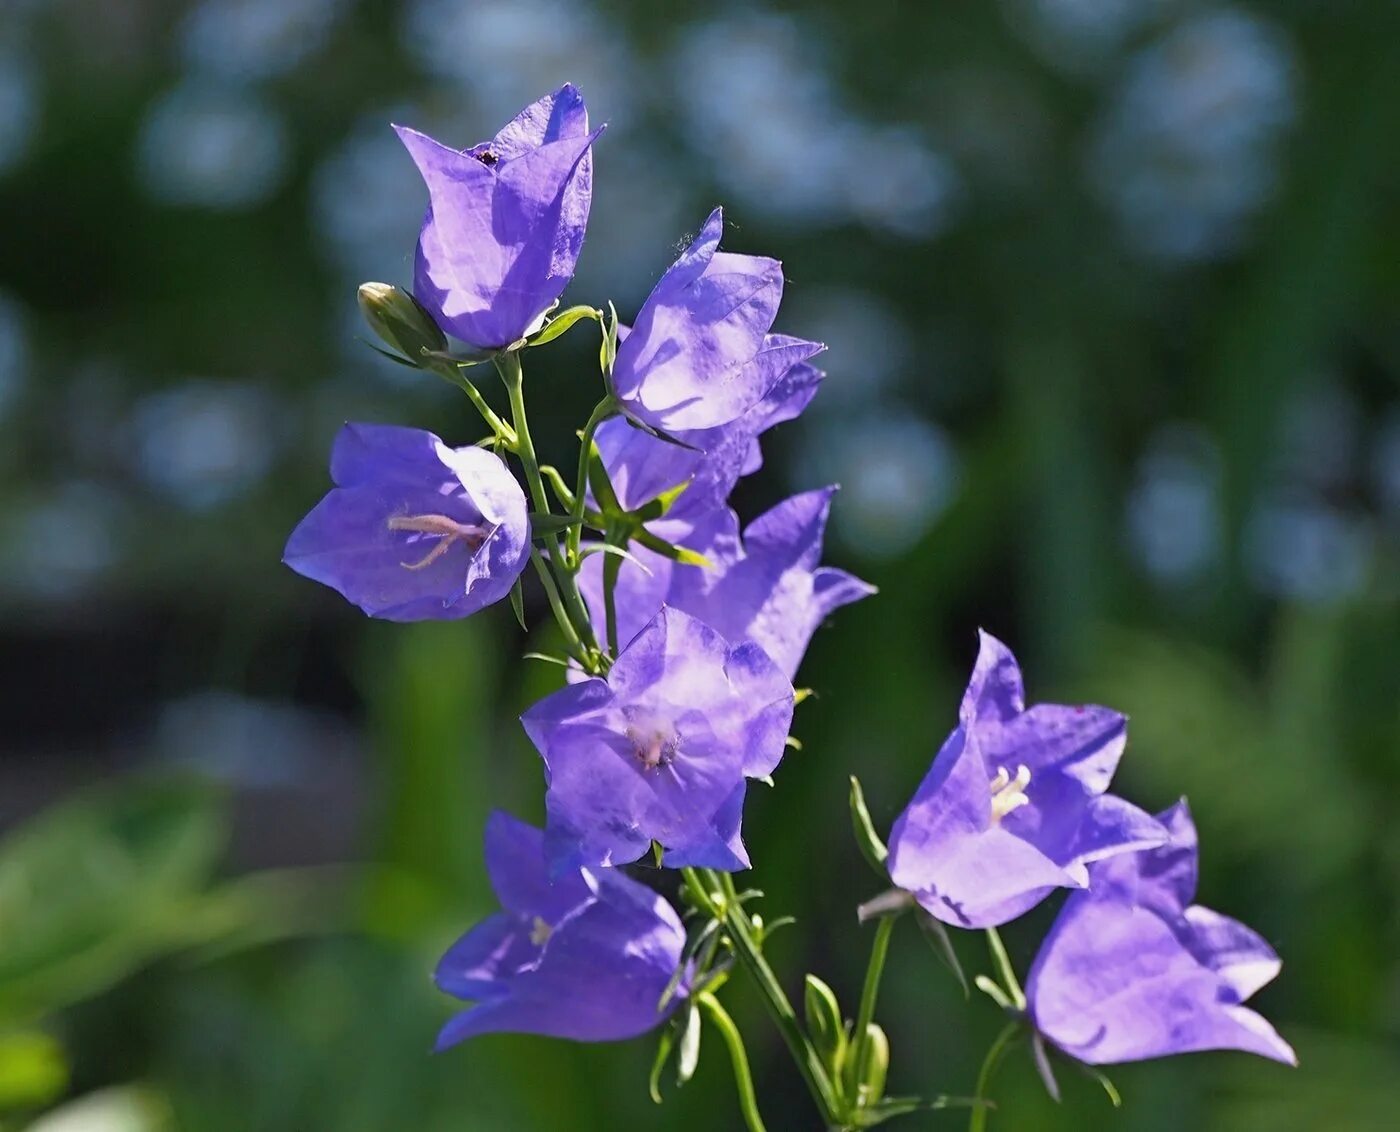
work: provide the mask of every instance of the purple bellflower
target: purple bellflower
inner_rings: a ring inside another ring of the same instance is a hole
[[[1126,744],[1126,719],[1118,713],[1099,706],[1038,705],[1026,710],[1020,670],[1010,650],[988,634],[980,633],[980,652],[959,712],[959,724],[947,738],[910,804],[895,822],[890,839],[889,869],[892,880],[939,920],[963,928],[989,928],[1016,918],[1060,887],[1087,887],[1089,862],[1162,844],[1169,839],[1166,829],[1148,814],[1106,791]]]
[[[753,521],[739,538],[737,517],[727,507],[712,511],[692,525],[688,518],[658,520],[647,526],[661,537],[696,550],[710,560],[710,568],[679,564],[634,544],[633,552],[646,569],[628,561],[621,564],[616,591],[619,639],[625,641],[663,604],[701,619],[732,641],[749,641],[761,647],[788,678],[793,680],[814,632],[834,610],[876,592],[873,587],[841,569],[820,566],[824,532],[835,487],[792,496]],[[603,625],[601,569],[589,562],[579,578],[596,623]]]
[[[416,250],[414,296],[448,333],[478,350],[501,350],[535,330],[571,280],[584,237],[592,196],[591,145],[603,128],[590,132],[584,100],[573,86],[567,85],[526,108],[491,140],[460,151],[446,147],[411,128],[395,127],[426,183],[431,198]]]
[[[757,403],[789,366],[804,358],[805,343],[792,339],[768,340],[767,334],[776,316],[783,289],[781,265],[773,259],[717,251],[723,226],[721,209],[715,209],[696,238],[664,274],[643,305],[632,328],[619,344],[612,375],[613,390],[632,415],[665,432],[709,428],[733,421]]]
[[[1192,902],[1197,886],[1197,837],[1185,801],[1158,816],[1173,837],[1167,845],[1094,863],[1089,890],[1070,894],[1042,947],[1027,980],[1028,1010],[1038,1031],[1072,1057],[1092,1065],[1125,1062],[1203,1050],[1237,1049],[1296,1066],[1296,1054],[1262,1016],[1242,1004],[1277,975],[1282,963],[1266,942],[1243,924]]]
[[[665,866],[691,865],[732,870],[749,867],[739,830],[745,778],[771,775],[784,753],[794,702],[793,687],[761,648],[748,642],[731,647],[716,630],[678,610],[662,608],[621,653],[606,676],[570,684],[537,703],[522,716],[524,728],[544,759],[547,779],[547,850],[557,868],[614,865],[636,860],[656,841],[666,847]]]
[[[541,831],[498,811],[487,820],[484,859],[502,910],[481,922],[450,948],[437,967],[434,980],[444,992],[478,1004],[449,1020],[438,1037],[438,1050],[478,1035],[495,1032],[529,1033],[585,1041],[617,1041],[645,1033],[664,1021],[671,1010],[661,1008],[661,998],[680,965],[686,935],[678,915],[663,898],[618,870],[582,869],[551,877]],[[685,997],[684,979],[670,1006]]]
[[[797,417],[813,399],[825,374],[808,363],[808,359],[825,348],[821,344],[779,335],[767,335],[764,346],[749,367],[785,367],[758,402],[733,421],[707,429],[679,430],[671,434],[688,448],[653,437],[616,416],[601,423],[595,437],[600,455],[623,510],[633,511],[680,484],[687,485],[667,513],[668,521],[695,523],[723,506],[738,480],[757,471],[763,465],[758,436],[770,428]]]
[[[499,457],[478,447],[450,448],[430,432],[401,427],[349,423],[342,428],[332,448],[331,473],[335,486],[291,533],[283,559],[296,572],[334,588],[369,615],[397,621],[462,618],[506,596],[528,559],[530,539],[527,505],[521,488]]]

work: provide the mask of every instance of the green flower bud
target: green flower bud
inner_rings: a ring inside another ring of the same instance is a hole
[[[808,1030],[814,1045],[829,1069],[836,1071],[845,1052],[846,1032],[837,998],[831,988],[816,976],[807,974],[805,986],[805,1016]]]
[[[379,338],[398,351],[412,364],[419,366],[424,350],[437,353],[446,352],[448,345],[446,337],[431,316],[411,294],[399,288],[381,282],[366,282],[358,288],[358,302],[367,323]]]
[[[862,1105],[872,1105],[882,1097],[885,1087],[890,1056],[888,1037],[879,1025],[871,1022],[867,1029],[866,1040],[863,1051],[862,1065],[858,1067],[860,1095]]]

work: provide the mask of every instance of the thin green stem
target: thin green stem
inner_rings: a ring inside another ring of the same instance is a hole
[[[605,420],[616,413],[616,405],[611,397],[606,397],[596,405],[581,434],[577,475],[572,515],[578,522],[570,529],[567,543],[571,561],[576,559],[581,538],[581,529],[584,516],[588,482],[588,471],[597,428]]]
[[[1025,1010],[1026,998],[1001,938],[995,927],[985,929],[990,952],[1006,991],[1010,994],[1012,1005],[1018,1010]]]
[[[514,450],[524,468],[528,487],[536,510],[543,514],[550,514],[550,508],[528,424],[523,393],[523,375],[518,354],[511,352],[495,355],[495,364],[507,389],[516,437]],[[544,540],[567,620],[571,618],[575,634],[583,644],[586,652],[593,655],[597,650],[591,620],[580,595],[574,575],[565,562],[558,536],[550,533]],[[586,661],[586,667],[596,667]]]
[[[995,1072],[1011,1043],[1019,1034],[1021,1027],[1020,1022],[1010,1022],[998,1035],[990,1047],[981,1067],[977,1081],[975,1098],[978,1103],[971,1111],[968,1132],[985,1132],[989,1107],[985,1103],[988,1099],[988,1091]]]
[[[738,1028],[717,998],[708,991],[697,996],[697,1003],[709,1019],[721,1033],[729,1052],[739,1098],[739,1103],[749,1132],[766,1132],[758,1107],[751,1073],[743,1040]]]
[[[622,561],[617,555],[605,554],[603,565],[603,598],[605,611],[606,645],[612,657],[616,658],[619,651],[618,626],[616,603],[616,588]]]
[[[563,605],[552,574],[538,550],[532,546],[530,552],[530,558],[537,572],[547,596],[554,616],[565,638],[569,653],[582,663],[586,661],[586,651]]]
[[[440,362],[434,361],[426,367],[464,392],[487,424],[513,448],[517,442],[517,436],[514,428],[499,417],[490,407],[474,384],[460,372],[460,368],[455,364],[445,361]]]
[[[865,1062],[869,1048],[868,1029],[873,1020],[875,1009],[891,936],[898,916],[883,916],[878,921],[866,973],[855,1027],[853,1056],[855,1095],[859,1100],[860,1082],[865,1079]]]
[[[839,1103],[832,1083],[820,1056],[807,1038],[791,1004],[753,936],[752,925],[738,900],[732,879],[726,872],[719,875],[719,886],[725,897],[723,911],[724,923],[739,960],[756,984],[768,1010],[826,1123],[833,1126],[840,1125]],[[709,875],[713,884],[713,875],[707,869],[700,875]]]

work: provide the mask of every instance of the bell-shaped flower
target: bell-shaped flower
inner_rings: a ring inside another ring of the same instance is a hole
[[[403,126],[395,127],[427,185],[430,201],[416,249],[414,295],[446,332],[480,351],[507,347],[535,330],[571,280],[584,237],[592,196],[591,145],[602,129],[590,131],[583,98],[571,84],[527,107],[491,140],[459,151]]]
[[[632,550],[641,565],[626,561],[620,566],[616,595],[619,641],[625,641],[663,604],[704,620],[730,640],[759,644],[789,679],[793,679],[815,631],[835,609],[876,592],[873,587],[843,570],[820,565],[825,528],[835,490],[830,487],[789,497],[752,522],[739,538],[737,517],[727,508],[714,510],[692,525],[689,519],[663,519],[647,525],[656,535],[704,554],[710,567],[681,564],[634,544]],[[579,579],[597,626],[604,625],[601,570],[590,559]]]
[[[485,836],[485,864],[502,910],[480,923],[453,945],[438,965],[434,978],[440,990],[477,1004],[454,1017],[443,1028],[436,1043],[439,1050],[480,1034],[499,1032],[529,1033],[584,1041],[615,1041],[641,1035],[659,1025],[686,993],[684,980],[665,1010],[660,1001],[681,964],[686,935],[676,911],[656,893],[617,870],[583,868],[552,876],[546,858],[542,831],[498,811],[488,819]]]
[[[1239,922],[1192,902],[1197,888],[1197,837],[1184,800],[1158,817],[1173,836],[1169,845],[1108,859],[1091,866],[1089,890],[1070,894],[1041,948],[1027,982],[1028,1012],[1039,1033],[1072,1057],[1089,1064],[1127,1062],[1195,1051],[1233,1049],[1296,1065],[1295,1053],[1262,1016],[1242,1004],[1277,975],[1282,966],[1274,950],[1257,934]]]
[[[958,927],[981,928],[999,925],[1024,913],[1059,887],[1082,888],[1088,884],[1087,865],[1093,861],[1162,844],[1169,838],[1161,824],[1140,809],[1106,792],[1126,744],[1126,719],[1118,713],[1099,706],[1038,705],[1026,710],[1020,670],[1011,652],[990,634],[980,633],[980,652],[959,712],[959,724],[948,737],[908,807],[893,824],[888,863],[892,880],[939,920]]]
[[[717,251],[723,227],[722,210],[716,208],[690,246],[662,276],[643,305],[629,334],[619,343],[612,375],[613,390],[630,414],[665,432],[713,427],[735,420],[759,401],[782,373],[801,357],[799,348],[765,345],[765,338],[775,319],[783,289],[781,265],[773,259]],[[761,352],[773,355],[765,361],[751,365]]]
[[[520,486],[499,457],[478,447],[450,448],[432,433],[403,427],[351,423],[344,426],[333,443],[330,472],[335,486],[299,524],[288,539],[283,561],[298,573],[332,587],[369,615],[397,621],[462,618],[506,596],[528,559],[530,539],[527,505]]]
[[[595,437],[601,459],[623,510],[634,511],[683,484],[684,488],[665,515],[670,522],[696,522],[723,506],[738,480],[757,471],[763,465],[758,436],[778,424],[794,419],[809,405],[825,375],[807,361],[825,347],[817,343],[780,335],[767,335],[763,348],[748,366],[780,371],[762,398],[735,420],[708,429],[676,430],[671,434],[681,445],[657,438],[616,416],[601,423]]]
[[[732,646],[712,628],[678,610],[662,608],[619,655],[606,676],[573,683],[546,697],[524,713],[522,723],[544,760],[548,785],[546,839],[549,856],[557,868],[612,865],[637,860],[655,841],[666,847],[666,866],[691,865],[733,870],[749,865],[738,830],[745,777],[769,776],[784,753],[794,702],[793,687],[759,646],[747,642]]]

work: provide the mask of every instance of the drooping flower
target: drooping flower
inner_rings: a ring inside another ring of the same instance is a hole
[[[758,402],[782,373],[801,358],[799,349],[781,345],[768,347],[776,353],[764,363],[750,365],[765,347],[765,338],[776,316],[783,289],[781,265],[774,259],[717,251],[723,226],[722,210],[716,208],[690,246],[663,275],[643,305],[632,328],[618,348],[612,376],[614,392],[633,415],[664,432],[708,428],[734,420]]]
[[[1042,946],[1027,982],[1028,1011],[1038,1031],[1069,1055],[1090,1065],[1126,1062],[1203,1050],[1236,1049],[1295,1065],[1296,1054],[1263,1017],[1242,1004],[1277,975],[1282,965],[1273,949],[1246,925],[1192,902],[1197,888],[1197,836],[1184,800],[1158,817],[1173,837],[1170,844],[1092,864],[1090,889],[1070,895]]]
[[[714,629],[678,610],[662,608],[620,654],[605,678],[591,678],[562,688],[525,711],[521,722],[546,763],[547,852],[558,868],[613,865],[636,860],[656,841],[666,847],[666,866],[692,865],[733,870],[749,865],[738,830],[745,778],[770,775],[782,757],[793,711],[793,687],[761,649],[750,642],[732,646]]]
[[[613,417],[601,423],[595,437],[600,456],[623,509],[633,511],[682,483],[687,485],[666,515],[670,521],[696,522],[723,505],[739,479],[755,472],[763,465],[758,436],[773,426],[796,418],[813,399],[825,374],[807,361],[824,348],[821,344],[780,335],[767,335],[763,348],[748,365],[771,371],[782,368],[761,399],[735,420],[712,428],[675,431],[672,435],[688,448],[652,436],[628,423],[624,417]]]
[[[499,1032],[529,1033],[585,1041],[618,1041],[645,1033],[660,1024],[686,992],[684,980],[667,1010],[661,1008],[661,998],[680,965],[686,935],[678,915],[663,898],[618,870],[585,868],[551,876],[541,831],[497,810],[486,822],[485,863],[502,910],[480,923],[449,948],[436,969],[434,982],[446,993],[477,1004],[452,1018],[443,1028],[436,1043],[439,1050],[480,1034]]]
[[[647,525],[658,536],[702,553],[710,562],[709,568],[679,564],[634,544],[632,551],[646,569],[630,562],[621,564],[616,591],[619,641],[625,641],[663,604],[700,618],[732,641],[750,641],[760,646],[790,680],[794,677],[815,631],[834,610],[876,592],[873,587],[841,569],[820,566],[824,532],[835,488],[830,487],[790,497],[750,523],[740,540],[737,516],[728,508],[713,509],[697,521],[669,516]],[[579,581],[597,625],[604,626],[601,570],[593,558],[585,566]]]
[[[447,332],[478,350],[503,349],[534,330],[571,280],[584,237],[592,195],[591,145],[603,128],[590,132],[584,100],[571,84],[527,107],[490,140],[458,151],[406,127],[395,127],[426,183],[431,198],[416,249],[414,295]]]
[[[1160,823],[1136,807],[1106,791],[1126,744],[1126,719],[1106,707],[1043,704],[1026,710],[1020,670],[1011,652],[996,638],[981,632],[979,656],[960,708],[958,725],[947,738],[910,804],[895,822],[890,839],[889,874],[896,885],[912,894],[931,915],[951,925],[969,928],[993,927],[1019,916],[1059,887],[1085,888],[1090,862],[1163,844],[1169,836]]]
[[[334,487],[301,522],[290,536],[282,560],[298,573],[334,588],[369,615],[397,621],[462,618],[506,596],[528,559],[530,539],[527,505],[521,488],[499,457],[478,447],[450,448],[432,433],[403,427],[351,423],[344,426],[335,440],[330,461]]]

